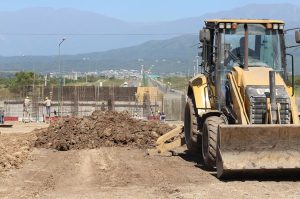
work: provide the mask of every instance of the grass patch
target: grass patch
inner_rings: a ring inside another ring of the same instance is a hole
[[[163,78],[163,82],[167,85],[170,85],[171,88],[176,90],[185,91],[186,91],[188,84],[188,83],[190,79],[189,77],[182,77],[174,76],[172,77],[167,77]]]
[[[115,78],[108,78],[92,76],[88,76],[86,77],[79,77],[78,80],[70,80],[66,79],[66,86],[99,86],[100,84],[100,82],[102,82],[102,86],[109,87],[113,86],[118,87],[122,85],[127,80]]]

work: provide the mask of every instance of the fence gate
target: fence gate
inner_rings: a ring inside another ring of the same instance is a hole
[[[184,117],[185,98],[185,95],[180,95],[166,94],[163,99],[163,111],[165,112],[166,116],[166,120],[179,121],[183,121]]]

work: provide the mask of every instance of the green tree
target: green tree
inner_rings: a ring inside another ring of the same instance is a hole
[[[38,83],[38,75],[37,75],[32,72],[17,72],[15,75],[15,79],[14,77],[8,86],[9,88],[12,92],[21,92],[22,94],[26,94],[30,89],[34,83]]]

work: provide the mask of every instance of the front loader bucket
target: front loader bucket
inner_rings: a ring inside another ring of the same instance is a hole
[[[217,145],[217,174],[219,178],[232,175],[236,173],[266,173],[275,171],[292,172],[300,172],[300,126],[292,125],[275,125],[267,124],[265,125],[223,125],[219,126]]]

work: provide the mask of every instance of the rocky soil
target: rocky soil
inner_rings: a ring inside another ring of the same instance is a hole
[[[27,159],[31,151],[33,145],[36,138],[34,133],[29,133],[31,134],[2,134],[0,137],[0,172],[3,171],[8,170],[12,168],[19,168],[22,163]]]
[[[132,118],[128,113],[124,112],[120,113],[116,112],[109,112],[95,111],[91,116],[80,118],[67,118],[54,122],[46,129],[37,134],[38,138],[35,143],[35,146],[39,148],[52,148],[60,151],[64,151],[78,149],[92,149],[101,147],[128,146],[138,148],[149,148],[153,147],[156,140],[160,136],[174,128],[166,124],[155,121],[145,121]]]

